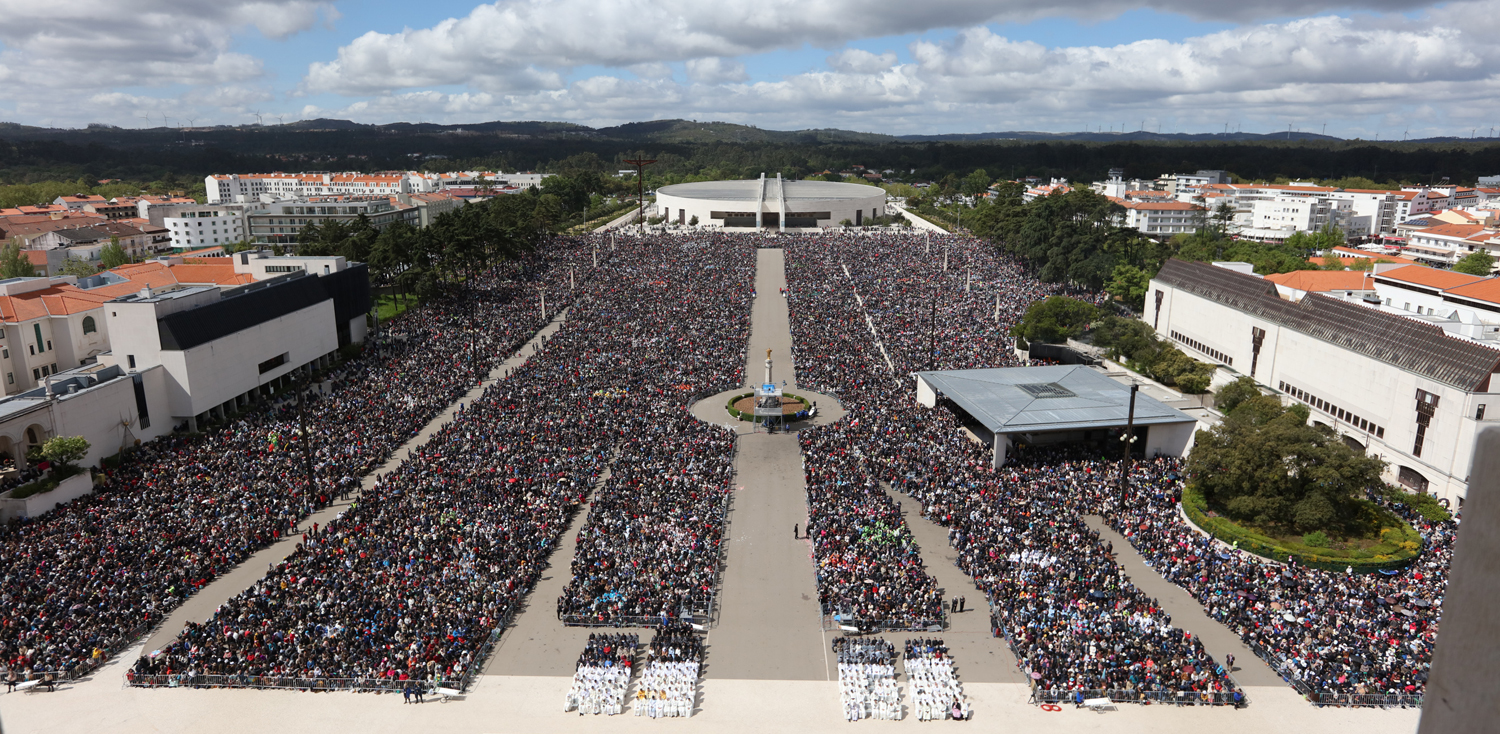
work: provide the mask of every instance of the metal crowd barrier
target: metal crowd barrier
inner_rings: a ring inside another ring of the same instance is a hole
[[[1389,708],[1394,707],[1422,707],[1424,697],[1419,694],[1364,694],[1317,691],[1299,676],[1300,671],[1295,664],[1275,651],[1261,644],[1246,641],[1246,645],[1265,662],[1289,685],[1311,703],[1316,706],[1349,706]]]
[[[132,670],[125,673],[127,685],[139,687],[168,687],[290,689],[315,691],[398,692],[405,686],[414,682],[429,686],[465,691],[483,668],[503,631],[514,618],[515,608],[513,605],[488,636],[484,644],[476,651],[462,676],[435,681],[425,680],[397,680],[377,678],[305,678],[290,676],[220,675],[179,673],[169,674],[138,674]]]
[[[1203,705],[1208,706],[1234,706],[1244,703],[1243,693],[1237,696],[1234,692],[1188,691],[1148,691],[1117,689],[1089,689],[1081,690],[1059,689],[1044,689],[1033,685],[1030,698],[1032,704],[1054,704],[1077,703],[1080,693],[1083,699],[1106,698],[1115,703],[1152,703],[1185,706]]]

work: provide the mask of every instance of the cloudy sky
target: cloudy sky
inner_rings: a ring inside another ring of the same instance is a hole
[[[663,118],[722,120],[778,129],[829,127],[892,133],[1153,129],[1168,132],[1323,130],[1342,137],[1391,138],[1499,133],[1500,0],[1474,0],[1425,6],[1393,0],[1144,0],[922,0],[422,0],[0,0],[0,121],[68,127],[100,122],[128,127],[254,123],[330,116],[372,123],[407,121],[565,120],[596,126]]]

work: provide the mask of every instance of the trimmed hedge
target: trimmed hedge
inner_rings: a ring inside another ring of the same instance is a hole
[[[747,413],[737,410],[734,406],[737,402],[745,398],[755,396],[753,392],[732,396],[726,406],[729,414],[734,418],[745,421],[754,422],[757,420],[753,413]],[[799,396],[789,393],[783,393],[783,398],[789,398],[798,402],[806,409],[810,407],[810,403],[805,399]]]
[[[1344,551],[1281,541],[1241,526],[1224,517],[1210,516],[1206,500],[1196,487],[1184,487],[1181,505],[1190,521],[1215,538],[1230,544],[1238,543],[1238,548],[1283,563],[1289,555],[1302,565],[1329,571],[1341,572],[1350,567],[1357,572],[1366,573],[1404,568],[1409,565],[1419,556],[1422,549],[1422,538],[1413,528],[1403,522],[1400,527],[1384,529],[1381,533],[1381,541],[1398,549],[1393,553],[1379,554],[1364,550]]]
[[[30,483],[20,486],[10,492],[9,499],[23,499],[55,490],[63,481],[83,472],[82,468],[75,466],[61,466],[48,471],[46,475]]]

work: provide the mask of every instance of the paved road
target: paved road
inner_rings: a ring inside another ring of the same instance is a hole
[[[1163,609],[1172,615],[1172,624],[1198,635],[1207,650],[1214,659],[1222,664],[1225,654],[1233,654],[1235,658],[1234,676],[1241,686],[1287,686],[1276,673],[1241,642],[1240,638],[1221,623],[1207,615],[1200,604],[1181,588],[1165,579],[1153,569],[1146,565],[1145,561],[1124,536],[1110,529],[1099,516],[1085,516],[1085,522],[1113,544],[1118,561],[1135,585],[1148,595],[1159,600]]]
[[[548,566],[536,587],[523,601],[523,606],[510,626],[505,631],[485,667],[483,675],[563,676],[571,678],[578,657],[585,647],[591,628],[565,626],[556,618],[556,602],[571,577],[571,562],[575,555],[577,537],[587,515],[588,507],[583,505],[576,512],[559,545],[548,560]],[[607,468],[595,485],[595,491],[608,480],[610,472]],[[650,630],[637,630],[643,644],[650,640]]]
[[[505,377],[529,359],[539,348],[544,339],[557,331],[566,319],[566,308],[508,359],[494,369],[487,378],[434,418],[414,437],[401,446],[384,465],[362,478],[359,490],[306,518],[297,528],[297,532],[251,556],[230,571],[209,584],[180,606],[159,625],[148,640],[144,649],[148,651],[156,650],[172,642],[189,621],[207,620],[225,602],[251,586],[269,570],[294,552],[304,533],[315,523],[324,526],[358,499],[360,493],[374,485],[376,476],[392,471],[408,458],[414,449],[424,444],[453,418],[459,404],[469,403],[478,398],[486,386]]]
[[[947,542],[947,530],[938,524],[921,517],[920,502],[887,487],[886,492],[900,504],[907,523],[920,548],[927,570],[944,591],[945,602],[961,595],[966,598],[967,611],[950,615],[949,628],[940,634],[949,647],[960,679],[965,684],[986,682],[999,683],[1022,683],[1026,680],[1015,658],[1002,640],[993,636],[990,626],[989,611],[984,595],[969,576],[956,565],[956,553]],[[908,636],[898,633],[885,635],[889,639],[904,639]]]
[[[728,530],[727,561],[721,595],[719,623],[709,635],[707,677],[727,679],[829,680],[828,642],[821,630],[810,543],[792,538],[793,524],[806,528],[806,503],[800,450],[795,435],[750,434],[738,437],[735,466],[738,484]],[[778,290],[786,285],[782,249],[760,249],[757,253],[756,293],[747,356],[747,384],[759,384],[764,376],[765,352],[772,349],[774,379],[795,388],[788,306]]]

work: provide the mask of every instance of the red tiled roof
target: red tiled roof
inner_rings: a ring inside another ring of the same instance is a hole
[[[1301,291],[1315,292],[1374,290],[1374,282],[1369,273],[1360,271],[1337,271],[1305,270],[1264,276],[1265,279],[1286,287]]]
[[[1493,303],[1500,304],[1500,278],[1491,277],[1454,288],[1447,289],[1446,294]]]
[[[1451,271],[1435,269],[1418,265],[1391,269],[1382,273],[1377,277],[1443,290],[1448,290],[1479,281],[1480,277]]]

